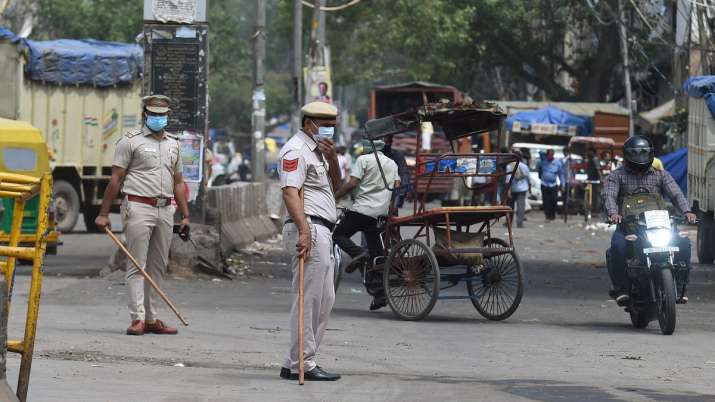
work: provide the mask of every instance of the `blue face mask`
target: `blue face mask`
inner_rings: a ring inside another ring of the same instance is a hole
[[[149,115],[146,120],[146,126],[152,131],[156,133],[160,132],[167,126],[168,122],[168,116],[166,115],[157,116],[153,115]]]
[[[334,136],[335,128],[333,127],[321,127],[323,126],[318,127],[313,121],[313,124],[318,128],[318,132],[315,136],[316,141],[321,140],[330,139],[332,140]]]

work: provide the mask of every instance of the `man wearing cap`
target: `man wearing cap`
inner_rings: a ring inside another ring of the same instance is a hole
[[[117,143],[114,155],[111,180],[105,192],[100,212],[94,223],[102,230],[110,225],[108,214],[114,199],[121,193],[122,197],[121,212],[128,250],[158,284],[161,280],[168,264],[168,256],[173,230],[173,219],[176,208],[171,201],[175,200],[182,214],[181,230],[188,230],[189,214],[183,178],[179,144],[177,137],[163,130],[167,126],[170,107],[170,98],[160,95],[143,97],[143,127],[126,133]],[[148,333],[172,335],[178,333],[177,329],[166,326],[157,316],[155,301],[150,286],[132,264],[128,261],[126,277],[129,297],[128,304],[132,323],[126,331],[127,335],[141,335]]]
[[[366,139],[362,140],[363,152],[357,159],[353,165],[349,180],[336,192],[336,200],[353,193],[354,201],[333,233],[333,240],[354,260],[344,269],[347,274],[366,264],[372,267],[373,259],[383,255],[383,248],[378,227],[378,221],[387,217],[391,204],[393,190],[400,187],[399,169],[396,163],[382,153],[385,143],[381,140],[372,141]],[[368,272],[366,276],[366,286],[370,294],[374,296],[370,308],[371,312],[387,305],[382,284],[382,274],[376,276],[374,272]],[[353,242],[350,238],[359,231],[363,232],[367,242],[367,250]]]
[[[334,191],[340,184],[341,178],[335,146],[332,140],[336,123],[337,109],[332,105],[321,102],[310,102],[302,108],[302,128],[283,147],[280,152],[279,174],[283,197],[288,212],[282,232],[285,246],[292,257],[293,289],[295,295],[291,312],[291,345],[280,374],[280,378],[297,379],[299,368],[298,322],[299,318],[298,285],[298,273],[299,259],[304,257],[304,367],[306,380],[323,381],[337,381],[341,376],[325,372],[316,363],[316,354],[326,331],[327,321],[335,299],[333,283],[334,271],[333,244],[331,234],[337,215]]]

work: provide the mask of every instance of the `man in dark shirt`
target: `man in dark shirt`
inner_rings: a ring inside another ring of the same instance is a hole
[[[599,160],[596,153],[596,150],[591,148],[587,152],[586,168],[587,180],[593,182],[599,182],[597,183],[592,183],[592,211],[600,211],[600,192],[603,178]]]
[[[405,196],[409,190],[411,175],[403,152],[392,148],[393,136],[390,136],[383,139],[385,143],[382,153],[396,163],[401,184],[401,190],[396,192],[395,192],[397,199],[395,204],[398,209],[401,208],[404,203]]]

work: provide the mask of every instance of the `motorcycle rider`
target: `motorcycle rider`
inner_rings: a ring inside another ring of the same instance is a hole
[[[625,163],[608,175],[603,191],[603,200],[605,209],[611,221],[618,226],[611,239],[609,274],[616,293],[616,301],[620,306],[629,303],[629,279],[626,272],[626,242],[624,228],[622,224],[623,198],[639,188],[644,188],[653,194],[665,195],[686,216],[688,223],[692,224],[696,223],[696,215],[691,212],[686,198],[673,178],[667,171],[653,168],[654,150],[649,140],[641,136],[632,136],[624,143],[624,157]],[[691,248],[689,239],[677,236],[677,244],[679,251],[676,255],[676,260],[685,262],[690,267]],[[681,296],[681,302],[686,302],[687,298]]]

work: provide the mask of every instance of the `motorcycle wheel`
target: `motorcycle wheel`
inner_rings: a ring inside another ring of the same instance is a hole
[[[635,328],[642,329],[646,328],[648,326],[649,322],[648,318],[644,311],[640,312],[632,310],[630,312],[630,316],[632,324]]]
[[[660,273],[660,282],[658,291],[659,293],[657,300],[658,304],[658,318],[659,324],[662,334],[666,335],[670,335],[674,332],[676,323],[676,291],[671,269],[662,269]]]

